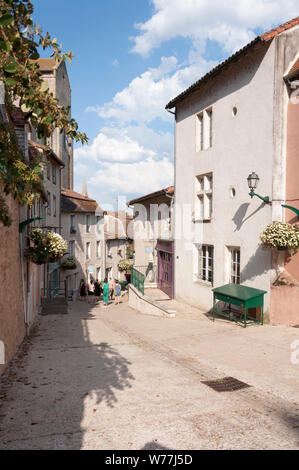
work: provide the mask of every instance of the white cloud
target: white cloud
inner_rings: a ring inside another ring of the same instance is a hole
[[[144,23],[135,25],[141,34],[132,39],[135,43],[132,51],[144,56],[148,55],[152,49],[157,48],[165,41],[181,36],[193,40],[199,39],[204,40],[209,39],[217,41],[225,51],[232,52],[243,46],[255,36],[254,29],[258,28],[265,29],[270,28],[274,24],[279,24],[298,15],[298,0],[231,0],[227,2],[221,2],[217,0],[152,0],[155,12],[151,18]]]
[[[132,161],[136,161],[148,157],[154,157],[155,153],[153,150],[143,147],[138,141],[134,140],[130,137],[125,129],[104,128],[92,142],[92,144],[76,149],[75,156],[76,161],[83,160],[93,160],[98,162],[109,161],[125,162]]]
[[[165,105],[175,96],[193,83],[216,64],[214,61],[209,62],[201,58],[200,60],[182,68],[179,68],[176,57],[162,57],[159,67],[155,69],[151,68],[131,81],[129,85],[121,91],[116,94],[111,102],[107,103],[103,106],[89,107],[85,111],[96,111],[100,117],[106,120],[113,120],[119,123],[124,124],[131,122],[140,123],[149,123],[158,118],[166,122],[172,122],[173,118],[165,110]]]
[[[123,164],[117,163],[108,164],[107,162],[103,163],[101,167],[92,178],[89,179],[89,184],[99,188],[108,185],[111,192],[116,191],[125,194],[146,194],[163,188],[173,184],[173,172],[174,174],[173,164],[165,157],[157,161],[150,157],[140,162]]]

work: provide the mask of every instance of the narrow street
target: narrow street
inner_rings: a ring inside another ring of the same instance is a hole
[[[39,324],[10,368],[0,380],[0,449],[188,449],[299,449],[299,419],[298,366],[289,364],[289,343],[298,336],[298,330],[284,327],[255,326],[247,329],[220,320],[214,324],[206,316],[182,315],[174,319],[143,316],[129,308],[127,304],[99,308],[77,301],[69,315],[51,315],[39,318]],[[233,375],[240,380],[246,380],[251,387],[239,391],[218,393],[201,382]],[[264,358],[256,359],[260,354],[258,344],[263,349]],[[236,350],[243,347],[243,351],[237,358]],[[275,344],[275,338],[281,338],[281,344]]]

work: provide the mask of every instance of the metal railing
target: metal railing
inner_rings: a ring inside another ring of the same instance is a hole
[[[144,275],[145,279],[145,283],[157,283],[157,266],[154,265],[150,263],[149,265],[145,266],[134,266],[135,269],[140,273]]]
[[[54,299],[58,297],[63,297],[68,300],[69,291],[68,293],[67,281],[63,281],[61,282],[48,282],[48,286],[47,287],[43,289],[44,293],[44,297],[48,299]]]
[[[131,282],[136,289],[143,295],[144,295],[144,289],[145,275],[138,271],[138,268],[134,267],[131,271]]]

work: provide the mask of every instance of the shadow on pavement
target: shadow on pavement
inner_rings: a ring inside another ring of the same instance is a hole
[[[0,449],[81,449],[86,430],[92,430],[105,440],[104,431],[101,427],[101,414],[104,413],[106,420],[110,408],[114,406],[118,400],[117,393],[129,389],[134,378],[130,371],[130,363],[117,349],[107,342],[107,331],[105,337],[105,342],[101,340],[105,333],[101,334],[102,323],[96,323],[96,319],[101,313],[101,309],[93,310],[95,305],[89,305],[85,302],[75,301],[71,312],[67,315],[50,315],[41,319],[41,325],[30,340],[30,345],[18,355],[0,380]]]

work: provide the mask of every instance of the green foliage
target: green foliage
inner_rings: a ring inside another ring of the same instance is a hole
[[[0,220],[5,226],[9,226],[11,222],[4,196],[10,194],[21,204],[27,204],[31,206],[36,198],[39,198],[42,190],[40,173],[42,172],[41,161],[37,158],[33,159],[28,163],[25,159],[19,147],[16,136],[12,128],[8,125],[0,122],[0,181],[1,185],[0,204]]]
[[[17,100],[25,120],[30,120],[31,125],[36,128],[39,138],[49,137],[57,127],[77,142],[85,143],[89,141],[86,134],[78,132],[78,123],[70,117],[70,108],[61,106],[58,101],[49,90],[43,79],[37,61],[39,57],[38,48],[50,49],[51,55],[56,61],[67,60],[71,63],[73,56],[72,52],[62,54],[62,46],[58,44],[56,38],[52,39],[48,32],[44,35],[41,28],[32,21],[33,6],[30,0],[0,0],[0,78],[5,84],[7,106]],[[33,172],[31,167],[25,161],[12,138],[11,132],[7,128],[5,133],[10,134],[8,145],[0,149],[0,184],[5,194],[11,194],[23,204],[33,200],[28,195],[28,191],[35,196],[35,186],[40,180],[39,171]],[[0,220],[5,226],[11,223],[4,197],[0,193]],[[7,143],[2,133],[0,140],[1,144]],[[14,158],[11,151],[13,147],[15,152]]]

